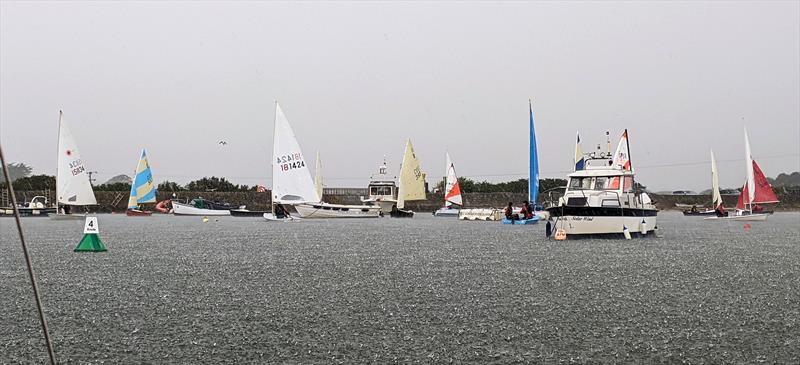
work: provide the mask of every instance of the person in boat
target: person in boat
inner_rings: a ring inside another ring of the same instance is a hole
[[[722,204],[719,204],[715,210],[715,213],[717,217],[724,217],[728,216],[728,212],[726,211],[725,210]]]
[[[286,210],[282,204],[276,204],[275,211],[275,216],[278,218],[287,218],[289,215],[288,211]]]
[[[535,209],[533,205],[530,202],[526,201],[524,203],[526,211],[525,218],[528,219],[532,219],[535,213],[534,209]]]
[[[755,213],[759,213],[763,212],[763,207],[757,204],[755,204],[752,208],[752,212]]]
[[[696,204],[695,206],[694,204],[691,208],[690,212],[693,213],[697,213],[698,211]]]
[[[513,202],[509,202],[507,206],[504,211],[506,219],[514,221],[515,220],[519,220],[519,215],[513,213]]]

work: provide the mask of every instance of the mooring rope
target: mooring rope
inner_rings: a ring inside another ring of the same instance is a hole
[[[50,364],[55,365],[56,361],[54,352],[50,337],[48,328],[44,313],[30,256],[28,252],[21,223],[20,216],[15,195],[4,156],[0,145],[0,160],[5,178],[7,188],[9,193],[22,248],[28,271],[38,313],[44,335],[45,340],[50,362]]]

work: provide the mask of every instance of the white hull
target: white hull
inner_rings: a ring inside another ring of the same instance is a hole
[[[646,231],[651,232],[656,227],[657,221],[657,216],[638,217],[602,216],[564,216],[558,218],[555,228],[560,228],[565,230],[567,235],[574,234],[613,234],[617,233],[622,234],[625,226],[632,233],[642,233],[642,220],[646,221]]]
[[[768,214],[748,214],[746,215],[732,215],[724,217],[717,217],[715,216],[705,217],[704,220],[722,220],[745,221],[766,221]]]
[[[458,218],[460,220],[469,220],[492,221],[501,221],[504,217],[503,211],[499,209],[487,208],[474,208],[472,209],[462,209],[459,211]]]
[[[380,206],[364,205],[343,205],[324,203],[310,204],[305,203],[301,204],[293,205],[302,218],[376,218],[380,216],[381,210]]]
[[[392,207],[397,205],[397,200],[391,199],[379,199],[381,200],[373,199],[362,199],[362,203],[363,202],[369,205],[374,205],[379,206],[382,213],[384,214],[388,214],[392,211]]]
[[[274,221],[287,222],[298,221],[302,220],[302,218],[290,216],[289,217],[281,218],[276,217],[274,214],[270,213],[264,213],[262,217],[268,221]]]
[[[459,215],[460,209],[448,208],[441,208],[439,209],[433,213],[434,216],[441,217],[458,217]]]
[[[206,216],[230,216],[230,210],[222,210],[202,209],[183,203],[179,203],[172,201],[173,210],[173,214],[178,215]]]

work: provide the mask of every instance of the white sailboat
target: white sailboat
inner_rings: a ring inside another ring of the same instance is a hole
[[[89,178],[76,143],[63,117],[63,112],[59,110],[58,161],[56,183],[56,199],[59,206],[55,214],[50,214],[51,219],[84,219],[86,215],[71,214],[71,207],[93,205],[97,204]]]
[[[757,163],[752,157],[749,141],[746,128],[744,132],[745,144],[746,181],[739,196],[734,214],[719,217],[715,216],[703,218],[707,220],[718,220],[757,221],[765,221],[770,212],[765,212],[758,204],[778,203],[779,201],[767,179]],[[719,193],[715,192],[715,199]]]
[[[272,168],[273,185],[272,190],[273,203],[293,205],[302,218],[369,218],[378,217],[380,213],[380,207],[371,205],[346,205],[323,203],[317,185],[313,180],[295,135],[285,115],[276,101]],[[263,216],[270,221],[276,219],[275,215],[268,213]],[[321,175],[319,181],[321,186]]]
[[[446,171],[444,189],[444,206],[433,213],[434,216],[447,217],[458,217],[460,208],[463,206],[463,201],[460,188],[454,166],[449,153],[446,153]]]
[[[405,149],[402,163],[400,171],[398,191],[397,203],[390,213],[391,217],[412,217],[414,212],[409,210],[405,210],[405,202],[410,201],[426,200],[425,175],[421,170],[419,161],[415,153],[410,139],[408,139]]]

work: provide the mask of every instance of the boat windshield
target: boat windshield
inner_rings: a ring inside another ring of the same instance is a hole
[[[392,195],[392,187],[390,186],[374,186],[370,187],[370,195]]]
[[[620,186],[620,176],[610,176],[608,177],[597,177],[595,183],[595,190],[618,190]]]
[[[569,186],[570,190],[587,190],[591,189],[592,181],[592,177],[572,177]]]

